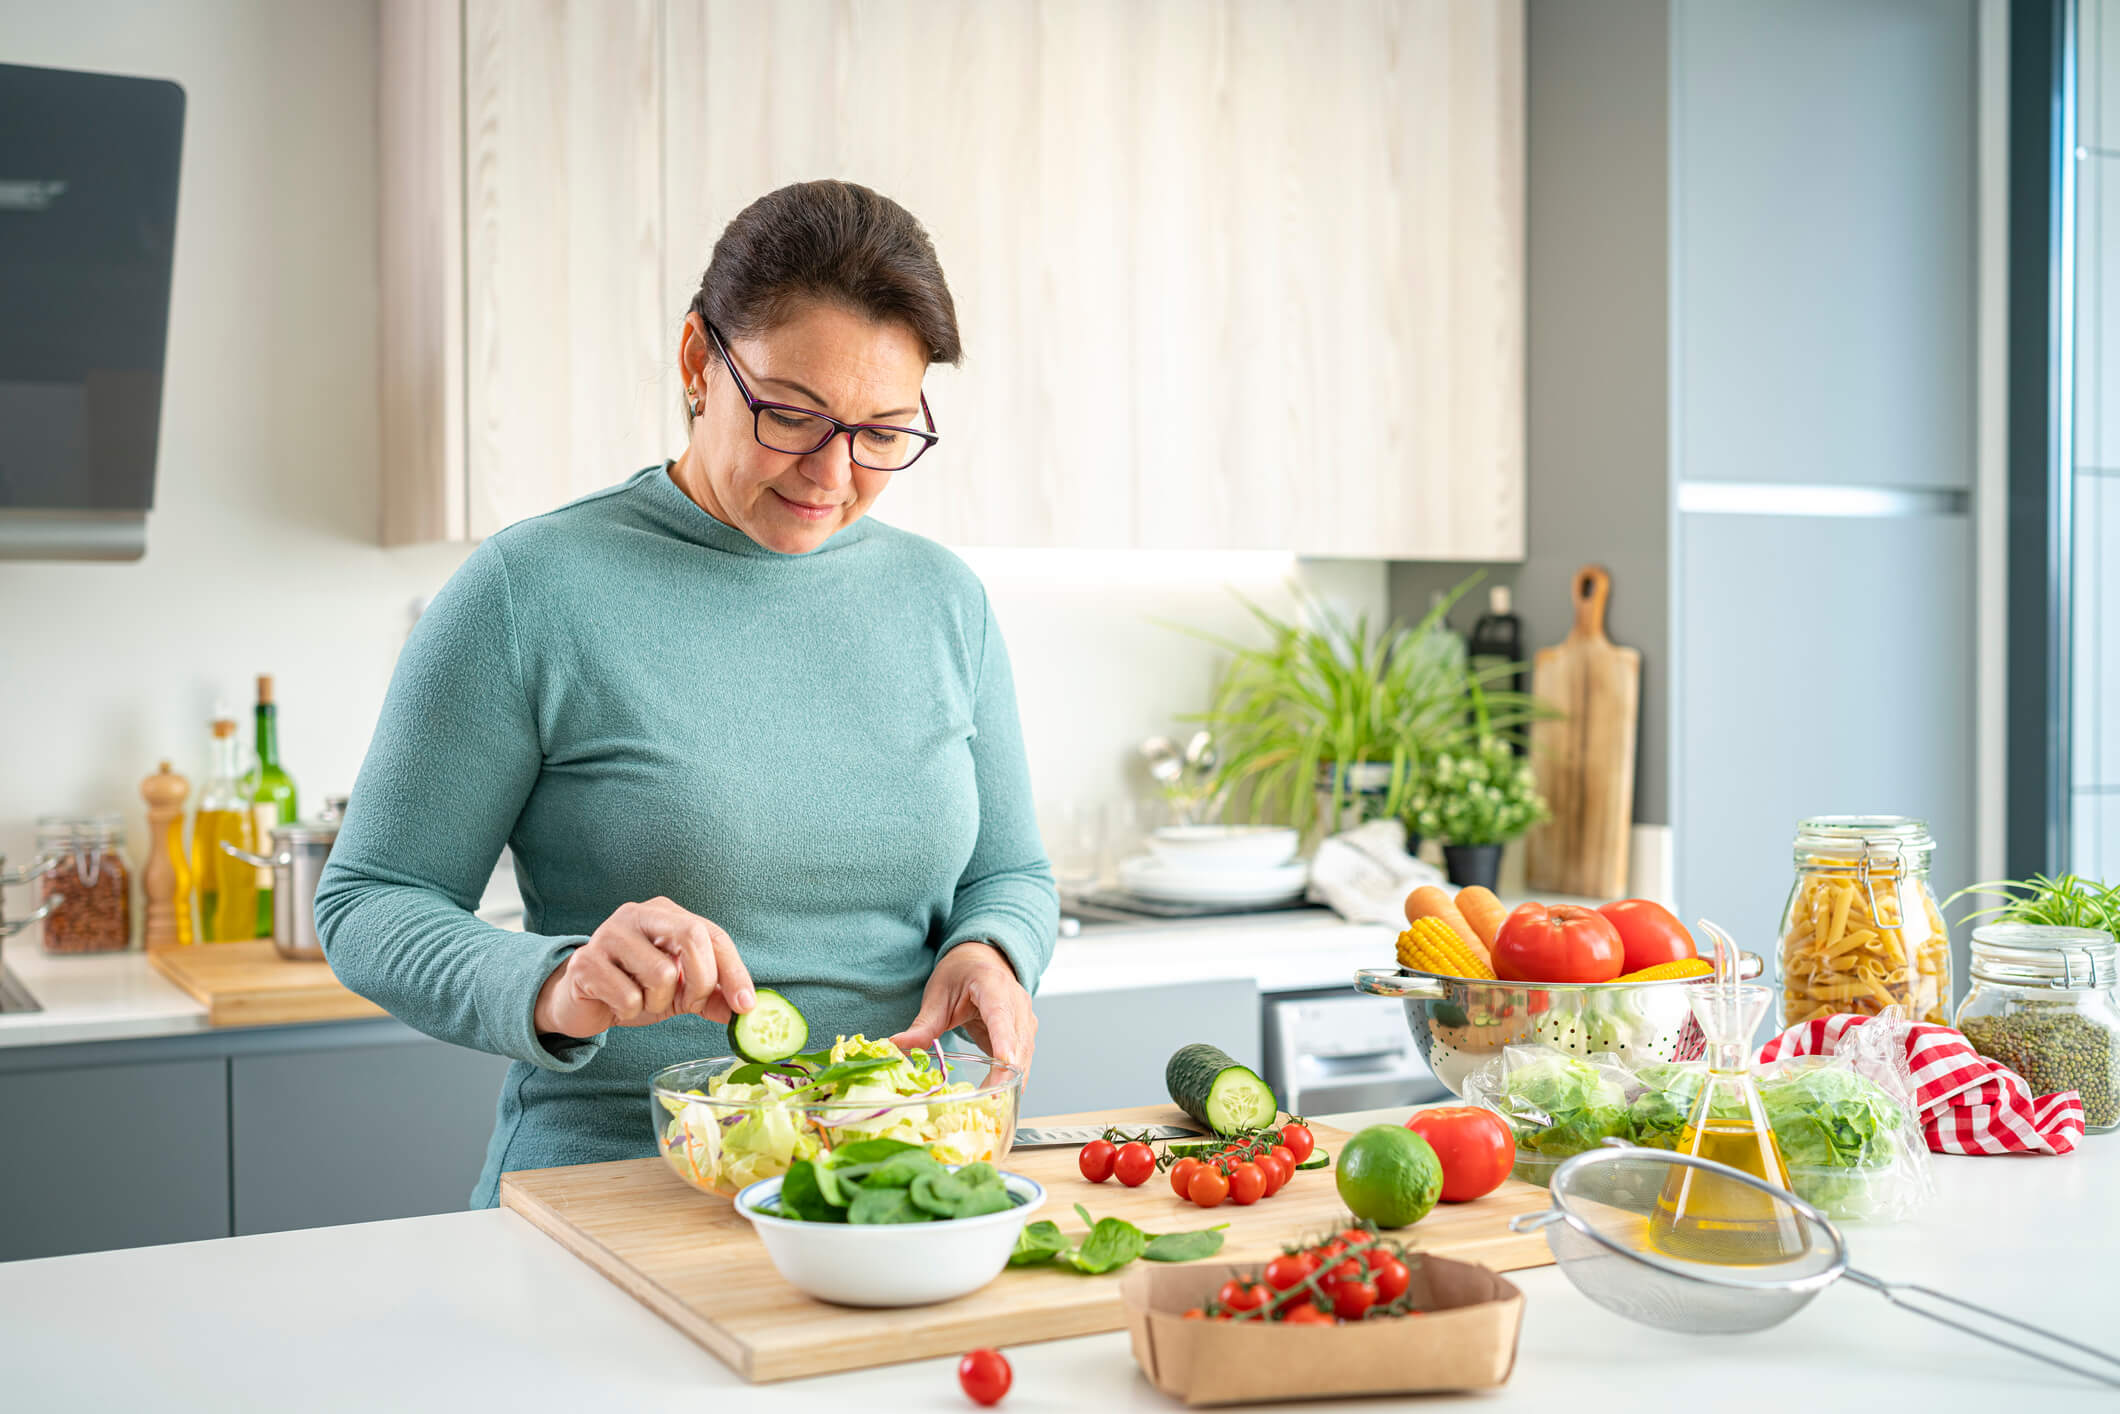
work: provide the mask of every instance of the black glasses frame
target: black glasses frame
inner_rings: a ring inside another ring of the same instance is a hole
[[[755,440],[764,448],[787,455],[811,455],[823,449],[833,438],[843,435],[848,438],[850,458],[855,464],[871,470],[901,471],[911,466],[940,440],[923,388],[920,397],[921,411],[929,430],[884,423],[846,423],[815,409],[759,399],[753,396],[733,362],[719,333],[712,325],[701,321],[723,364],[730,372],[734,385],[753,416]],[[765,442],[758,419],[765,410],[778,410],[813,418],[829,425],[829,429],[814,445],[801,453]],[[919,444],[910,457],[895,467],[878,467],[860,458],[855,434],[865,430],[879,430],[900,433],[916,439]]]

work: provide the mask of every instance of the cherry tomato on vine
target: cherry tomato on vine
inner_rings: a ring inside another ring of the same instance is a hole
[[[1335,1325],[1335,1317],[1307,1301],[1292,1307],[1282,1319],[1285,1325]]]
[[[1202,1320],[1206,1319],[1204,1310],[1198,1306],[1184,1311],[1182,1319],[1188,1320]]]
[[[1387,1304],[1396,1300],[1404,1294],[1410,1283],[1410,1271],[1404,1263],[1396,1258],[1387,1256],[1386,1260],[1373,1268],[1371,1274],[1380,1301]]]
[[[996,1350],[982,1348],[968,1353],[962,1358],[958,1367],[958,1377],[965,1394],[977,1404],[984,1406],[996,1404],[1008,1391],[1012,1382],[1012,1370],[1006,1359]]]
[[[1154,1173],[1155,1157],[1153,1150],[1146,1143],[1130,1142],[1118,1148],[1111,1170],[1123,1185],[1131,1188],[1140,1186]]]
[[[1197,1206],[1209,1208],[1219,1205],[1228,1196],[1228,1179],[1219,1168],[1208,1166],[1195,1172],[1187,1186],[1187,1198]]]
[[[1334,1289],[1332,1300],[1335,1315],[1344,1320],[1359,1320],[1378,1301],[1379,1289],[1376,1284],[1365,1280],[1341,1281]]]
[[[1346,1249],[1345,1241],[1335,1238],[1311,1250],[1320,1265],[1331,1265]]]
[[[1289,1149],[1298,1166],[1309,1158],[1315,1147],[1315,1137],[1308,1128],[1299,1124],[1290,1124],[1281,1130],[1282,1144]]]
[[[1287,1165],[1292,1175],[1299,1161],[1291,1149],[1285,1144],[1277,1144],[1272,1148],[1271,1153]]]
[[[1094,1183],[1102,1183],[1113,1174],[1117,1150],[1114,1145],[1101,1138],[1088,1142],[1078,1154],[1078,1166],[1084,1178]]]
[[[1304,1254],[1283,1254],[1272,1259],[1266,1266],[1263,1273],[1265,1284],[1276,1291],[1285,1292],[1303,1283],[1315,1269],[1315,1263]]]
[[[1260,1156],[1254,1162],[1266,1180],[1265,1196],[1271,1196],[1287,1183],[1288,1172],[1277,1157],[1269,1153]]]
[[[1367,1273],[1366,1265],[1359,1256],[1345,1258],[1336,1263],[1320,1282],[1328,1289],[1335,1285],[1362,1281]]]
[[[1266,1288],[1255,1282],[1239,1280],[1232,1280],[1224,1283],[1218,1294],[1217,1300],[1222,1307],[1237,1312],[1254,1310],[1265,1304],[1268,1294]]]
[[[1172,1168],[1170,1173],[1171,1185],[1176,1195],[1182,1199],[1188,1197],[1188,1186],[1191,1179],[1203,1166],[1197,1158],[1186,1157],[1180,1159]]]
[[[1375,1234],[1362,1229],[1348,1228],[1338,1234],[1338,1239],[1349,1247],[1364,1246],[1369,1244],[1375,1240]]]
[[[1248,1206],[1258,1201],[1266,1193],[1266,1179],[1255,1162],[1245,1162],[1238,1165],[1228,1178],[1228,1192],[1231,1201],[1240,1206]]]

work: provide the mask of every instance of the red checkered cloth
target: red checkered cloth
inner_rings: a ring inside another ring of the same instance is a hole
[[[1978,1054],[1957,1029],[1919,1022],[1907,1028],[1907,1060],[1915,1088],[1915,1098],[1928,1146],[1934,1152],[1972,1155],[2065,1154],[2074,1149],[2084,1133],[2084,1112],[2079,1095],[2073,1089],[2036,1097],[2017,1073]],[[1794,1025],[1764,1045],[1759,1062],[1801,1055],[1832,1055],[1841,1036],[1875,1018],[1851,1014],[1839,1014]]]

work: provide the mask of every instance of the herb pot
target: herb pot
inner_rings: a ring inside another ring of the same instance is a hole
[[[1494,889],[1498,879],[1504,845],[1498,844],[1455,845],[1447,844],[1442,847],[1449,881],[1458,888],[1479,887]]]

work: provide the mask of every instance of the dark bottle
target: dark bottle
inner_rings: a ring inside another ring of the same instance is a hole
[[[1524,669],[1525,657],[1522,620],[1512,610],[1511,590],[1507,586],[1497,585],[1490,588],[1489,611],[1477,620],[1469,638],[1469,657],[1474,668],[1513,664],[1516,668],[1505,681],[1489,684],[1520,693],[1527,691],[1528,683]],[[1526,747],[1521,739],[1513,743],[1517,754],[1522,755]]]

